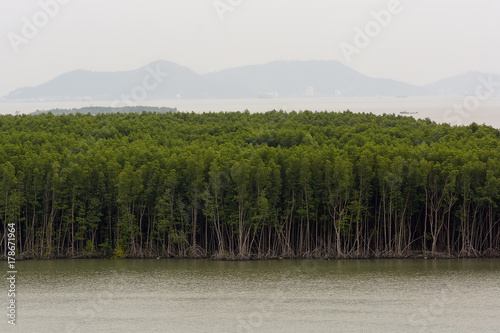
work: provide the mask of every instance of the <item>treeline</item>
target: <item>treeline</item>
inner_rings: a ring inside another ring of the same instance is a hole
[[[183,113],[158,114],[154,113],[132,114],[0,116],[0,218],[3,228],[0,232],[2,255],[7,253],[7,225],[15,222],[18,257],[31,258],[80,257],[85,256],[254,258],[293,257],[402,257],[418,255],[479,256],[498,255],[500,247],[500,131],[488,126],[473,125],[456,127],[402,116],[345,113],[272,111],[253,115],[248,112],[195,114]]]

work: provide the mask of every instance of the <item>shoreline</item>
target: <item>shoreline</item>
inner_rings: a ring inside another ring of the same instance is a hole
[[[263,261],[286,260],[358,260],[381,259],[418,259],[422,260],[441,259],[449,259],[453,260],[462,259],[500,259],[500,250],[494,249],[490,249],[481,254],[475,255],[462,255],[455,253],[450,254],[446,252],[440,252],[432,253],[430,252],[416,251],[399,255],[391,254],[358,255],[360,256],[350,255],[338,256],[334,255],[308,256],[304,255],[300,256],[259,256],[257,255],[244,257],[227,255],[225,256],[218,255],[202,256],[126,256],[119,258],[104,255],[97,253],[84,254],[73,256],[55,256],[42,258],[25,256],[21,255],[16,257],[16,261],[32,261],[55,260],[82,260],[87,259],[110,260],[121,260],[125,259],[129,260],[146,259],[144,260],[163,259],[186,260],[184,259],[197,260],[226,261]],[[1,256],[0,261],[7,261],[6,257]]]

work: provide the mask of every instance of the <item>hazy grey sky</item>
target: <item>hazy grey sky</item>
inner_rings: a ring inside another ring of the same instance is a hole
[[[83,69],[98,71],[114,71],[135,69],[159,59],[169,60],[202,73],[243,65],[264,63],[276,60],[337,60],[369,76],[390,78],[416,84],[423,84],[471,70],[500,73],[500,0],[263,0],[5,0],[0,0],[0,62],[0,97],[19,87],[38,85],[70,70]]]

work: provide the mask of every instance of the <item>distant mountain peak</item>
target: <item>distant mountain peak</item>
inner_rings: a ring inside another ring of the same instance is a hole
[[[322,97],[345,96],[407,96],[469,93],[477,84],[477,78],[482,76],[487,78],[489,75],[473,71],[441,80],[423,87],[389,79],[368,77],[335,60],[278,60],[263,64],[236,67],[201,75],[184,66],[163,59],[159,59],[137,69],[126,71],[104,72],[77,69],[62,74],[47,82],[35,87],[28,87],[16,89],[4,97],[3,101],[55,101],[78,100],[114,100],[128,96],[140,96],[142,100],[220,98],[256,98],[260,96],[270,97]]]

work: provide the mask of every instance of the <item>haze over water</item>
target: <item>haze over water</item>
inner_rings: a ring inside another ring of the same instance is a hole
[[[304,110],[341,112],[348,109],[356,113],[365,112],[379,115],[386,114],[399,114],[404,111],[411,112],[410,116],[423,119],[428,118],[438,123],[449,123],[453,125],[467,125],[474,122],[500,128],[500,98],[494,97],[481,101],[474,107],[466,107],[466,96],[457,96],[453,97],[407,97],[403,98],[389,97],[367,97],[349,98],[345,97],[329,98],[284,98],[262,99],[208,99],[194,100],[182,99],[158,101],[153,100],[140,102],[137,105],[175,107],[182,112],[196,112],[243,111],[247,109],[251,112],[264,112],[272,110],[297,111]],[[52,102],[0,103],[0,114],[14,114],[17,110],[21,113],[29,113],[39,110],[47,110],[57,108],[69,109],[90,106],[113,106],[113,101],[95,101],[93,102]]]
[[[336,61],[364,76],[423,86],[472,72],[486,78],[500,74],[499,20],[500,0],[442,0],[438,1],[386,0],[286,0],[210,0],[144,0],[98,1],[38,0],[34,1],[1,1],[0,8],[1,61],[0,100],[20,88],[36,87],[67,73],[80,70],[100,73],[129,72],[162,58],[193,70],[189,77],[240,67],[279,61]],[[4,317],[0,332],[399,332],[500,332],[500,259],[448,260],[285,260],[226,262],[203,260],[103,260],[65,260],[19,261],[16,265],[16,327],[7,324],[8,282],[4,279],[1,301]],[[500,82],[498,78],[476,90],[460,90],[452,85],[442,94],[457,94],[453,97],[368,97],[237,99],[202,99],[142,100],[135,105],[175,107],[182,112],[231,112],[247,110],[253,113],[273,110],[296,111],[300,110],[386,114],[416,117],[453,125],[484,124],[500,129]],[[43,145],[44,133],[36,133],[37,127],[23,129],[14,137],[12,128],[4,126],[7,142],[2,166],[16,165],[17,173],[39,160],[50,161],[45,169],[55,170],[60,161],[77,161],[94,142],[84,136],[68,156],[53,154],[60,145]],[[44,192],[55,177],[46,177],[38,188],[34,182],[21,183],[20,189],[33,190],[18,196],[19,223],[16,227],[21,236],[30,228],[27,221],[42,222],[22,217],[23,201],[50,216],[49,203],[61,210]],[[0,103],[0,114],[26,114],[39,110],[80,108],[87,106],[112,107],[116,101]],[[141,74],[136,82],[115,96],[131,95],[137,87],[155,96],[152,86],[162,82],[149,80]],[[316,85],[301,74],[296,81],[304,84],[304,93],[278,96],[312,96],[306,91]],[[4,185],[0,216],[11,207],[6,194],[17,195]],[[33,238],[41,235],[41,253],[44,248],[44,235],[53,235],[44,226],[33,230]],[[437,148],[463,150],[458,140]],[[21,140],[33,133],[41,145]],[[64,83],[53,95],[67,97]],[[43,92],[30,100],[53,100]],[[477,150],[496,152],[499,143],[494,140],[491,148]],[[164,80],[167,85],[171,79],[185,80],[173,74]],[[348,90],[357,85],[357,79],[343,87]],[[275,92],[268,88],[250,96]],[[68,222],[58,218],[51,227]],[[90,87],[100,87],[98,80],[89,82]],[[32,155],[15,156],[24,149]],[[329,96],[337,95],[337,88],[331,88]],[[74,162],[75,170],[87,170]],[[324,96],[317,87],[314,96]],[[70,234],[62,226],[60,235]],[[75,183],[86,185],[85,177]],[[33,157],[29,165],[23,156]],[[82,191],[80,197],[95,193]],[[117,86],[105,84],[103,90]],[[124,139],[122,148],[130,146]],[[289,82],[278,76],[278,82]],[[76,98],[89,98],[85,93]],[[474,89],[478,83],[474,74]],[[340,73],[327,76],[338,78]],[[176,94],[183,97],[196,95]]]

